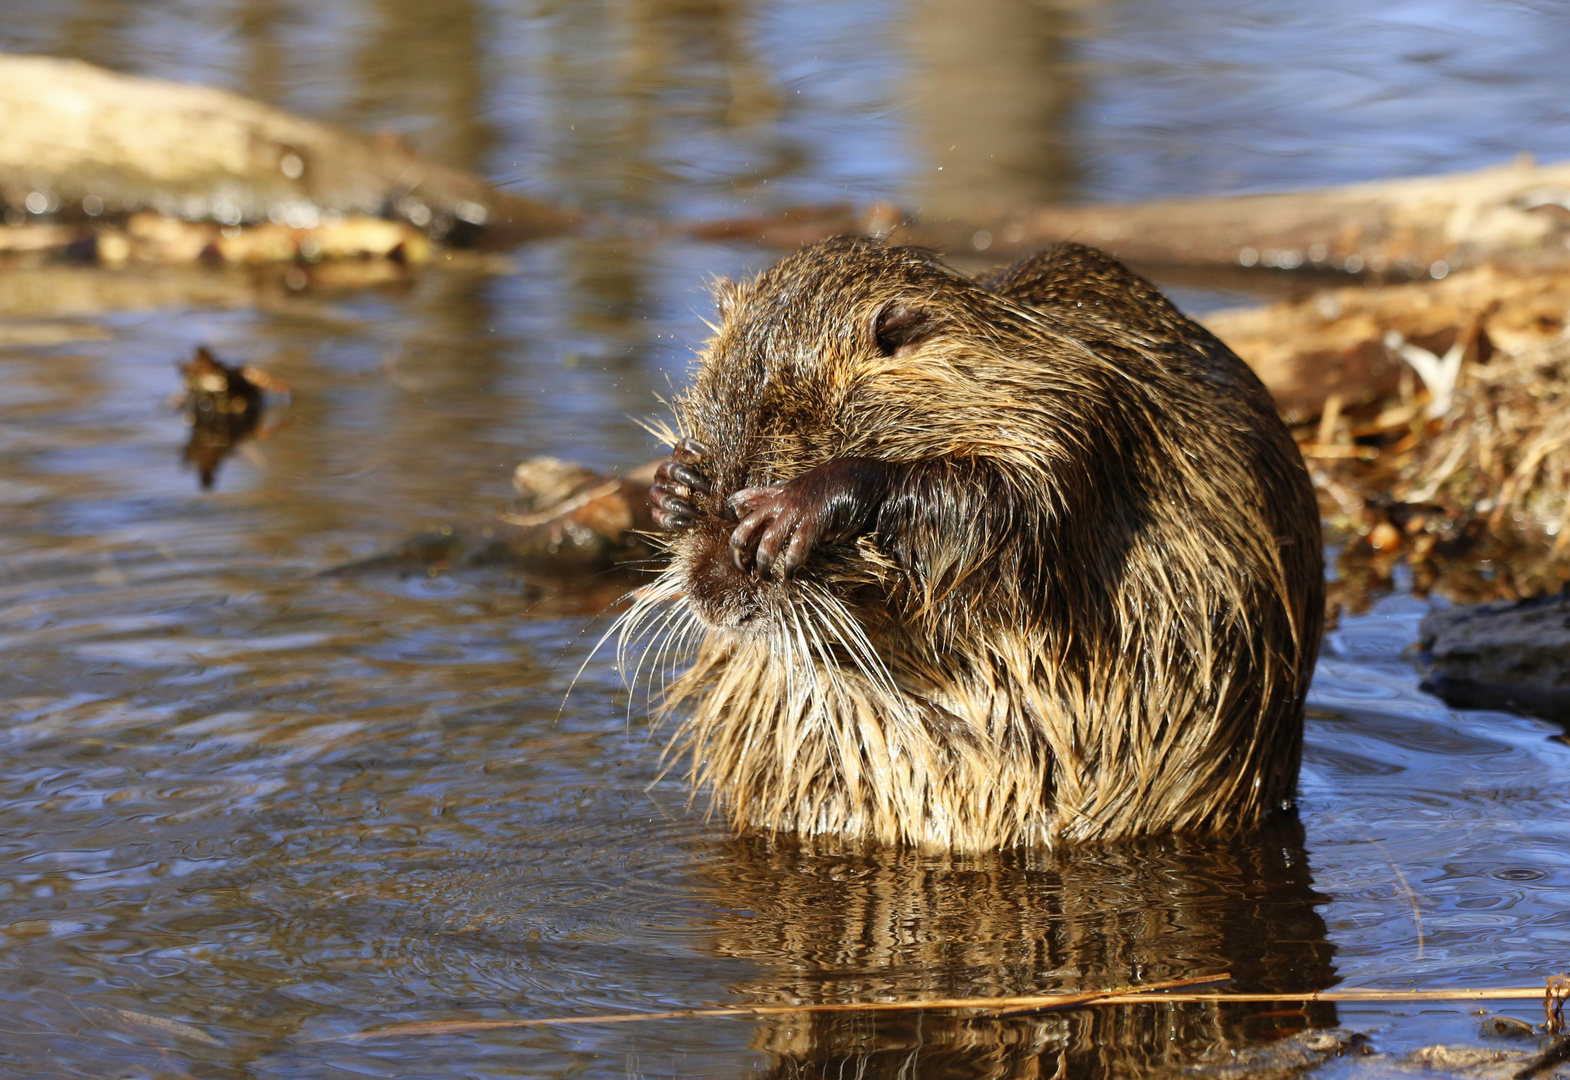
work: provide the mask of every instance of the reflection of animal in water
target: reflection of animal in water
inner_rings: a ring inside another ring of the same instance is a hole
[[[211,488],[221,462],[245,440],[257,434],[265,403],[263,390],[270,388],[286,390],[282,383],[253,367],[237,367],[222,363],[204,346],[197,349],[192,360],[180,367],[186,388],[179,405],[192,427],[181,460],[197,468],[203,490]]]
[[[1308,992],[1334,984],[1332,956],[1297,821],[1282,818],[1245,839],[1205,841],[1172,838],[1125,841],[1087,852],[1028,849],[965,855],[897,849],[827,855],[755,836],[736,838],[704,870],[719,910],[713,948],[743,961],[754,974],[733,989],[740,1000],[760,1004],[804,1004],[1060,993],[1230,971],[1237,992]],[[752,1046],[771,1057],[770,1077],[1083,1077],[1176,1074],[1200,1064],[1237,1066],[1251,1054],[1270,1055],[1272,1039],[1337,1023],[1329,1004],[1164,1004],[1153,1002],[1001,1018],[938,1012],[806,1013],[760,1020]]]
[[[1261,382],[1219,341],[1181,314],[1152,286],[1094,249],[1064,243],[985,281],[962,278],[919,250],[840,238],[803,249],[749,283],[719,285],[720,324],[676,410],[683,436],[651,487],[657,520],[670,531],[670,566],[625,618],[629,636],[672,600],[662,651],[696,642],[696,658],[668,689],[663,706],[682,717],[679,737],[735,824],[964,850],[1188,830],[1222,832],[1256,824],[1292,802],[1301,746],[1303,700],[1318,646],[1324,597],[1318,510],[1303,462]]]

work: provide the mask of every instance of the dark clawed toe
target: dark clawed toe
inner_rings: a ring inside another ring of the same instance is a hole
[[[758,540],[754,560],[758,576],[786,580],[801,562],[805,561],[805,552],[793,565],[790,553],[793,549],[810,551],[812,535],[808,522],[798,514],[786,510],[775,515]]]
[[[779,547],[779,538],[778,534],[781,523],[780,519],[776,518],[769,522],[757,540],[752,559],[756,575],[761,578],[769,578]]]
[[[659,465],[656,470],[652,488],[659,488],[672,489],[686,486],[684,482],[678,479],[676,474],[677,470],[690,473],[685,467],[672,460],[666,460]]]
[[[669,477],[686,486],[695,492],[706,493],[711,490],[709,482],[702,474],[681,463],[677,462],[670,465],[667,471]]]
[[[729,541],[733,561],[737,569],[745,573],[752,570],[758,533],[768,524],[767,514],[753,513],[742,519],[730,536]]]
[[[656,524],[665,529],[686,528],[693,524],[699,516],[699,512],[693,504],[682,496],[688,490],[684,487],[679,488],[667,483],[661,479],[652,484],[649,490],[650,501],[653,505],[653,517]]]
[[[683,438],[674,444],[672,456],[676,462],[683,464],[692,464],[700,461],[708,455],[708,450],[702,443],[690,438]]]
[[[688,502],[675,496],[668,496],[657,501],[657,505],[669,516],[688,518],[696,518],[697,514],[696,508]]]
[[[777,564],[780,577],[788,579],[801,569],[812,550],[814,539],[809,529],[801,527],[792,536]]]
[[[696,522],[696,515],[689,506],[676,499],[664,504],[658,504],[653,508],[652,515],[656,525],[663,529],[674,530],[691,527]]]

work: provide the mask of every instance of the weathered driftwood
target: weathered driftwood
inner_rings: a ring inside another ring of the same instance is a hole
[[[1153,201],[1144,203],[1037,207],[949,222],[909,220],[888,204],[878,204],[859,215],[842,206],[797,210],[774,217],[709,222],[693,229],[701,237],[742,238],[789,248],[845,231],[879,232],[899,242],[921,244],[953,255],[976,254],[1005,261],[1060,240],[1075,240],[1101,247],[1132,263],[1147,266],[1240,266],[1290,271],[1314,269],[1398,277],[1440,278],[1460,268],[1490,261],[1524,270],[1563,267],[1570,261],[1570,161],[1542,166],[1525,157],[1513,163],[1464,173],[1372,182],[1318,190]]]
[[[1524,267],[1561,266],[1570,261],[1570,162],[1544,166],[1524,157],[1510,164],[1465,173],[1374,182],[1320,190],[1081,207],[1046,207],[1023,211],[977,226],[987,237],[957,230],[949,245],[968,239],[971,249],[1000,245],[1027,250],[1056,239],[1074,239],[1102,247],[1131,262],[1153,264],[1225,264],[1293,269],[1314,267],[1434,277],[1483,261],[1507,262]]]
[[[0,340],[46,343],[66,332],[55,319],[87,319],[113,312],[198,308],[216,309],[301,310],[319,307],[327,296],[408,282],[416,268],[396,259],[325,259],[312,263],[281,262],[264,265],[216,265],[204,259],[193,262],[132,261],[125,264],[89,264],[31,256],[0,262]],[[503,273],[513,265],[506,257],[494,253],[450,252],[441,255],[441,265],[467,273]],[[98,337],[104,334],[86,323],[73,326],[63,340]],[[33,328],[17,335],[19,324],[12,320],[26,320]]]
[[[122,75],[76,61],[37,56],[0,56],[0,195],[9,223],[49,216],[75,218],[153,210],[165,216],[230,225],[267,222],[298,229],[321,225],[325,214],[394,217],[439,236],[466,230],[478,237],[512,240],[559,230],[574,220],[567,211],[494,189],[472,175],[422,158],[394,139],[363,136],[303,118],[218,89]]]
[[[395,571],[504,567],[559,580],[574,579],[589,585],[611,584],[603,603],[613,602],[630,584],[624,579],[591,581],[592,575],[653,558],[656,552],[648,537],[656,530],[648,491],[657,461],[615,477],[551,457],[535,457],[516,466],[513,483],[520,497],[516,509],[485,522],[451,524],[411,537],[387,552],[334,570],[335,575],[378,570]]]

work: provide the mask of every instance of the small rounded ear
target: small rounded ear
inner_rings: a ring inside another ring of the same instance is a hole
[[[890,301],[879,308],[872,318],[869,329],[872,342],[880,355],[888,357],[908,355],[934,331],[935,325],[931,317],[921,311],[912,309],[898,301]]]

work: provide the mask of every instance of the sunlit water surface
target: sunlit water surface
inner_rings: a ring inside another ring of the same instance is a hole
[[[439,521],[480,517],[508,501],[511,465],[547,451],[605,468],[648,459],[657,450],[630,417],[651,413],[702,333],[706,277],[760,267],[771,253],[611,229],[519,250],[506,272],[434,269],[394,289],[345,294],[234,285],[219,302],[91,299],[5,311],[0,379],[0,1067],[22,1076],[1028,1075],[1171,1072],[1315,1026],[1347,1025],[1389,1052],[1479,1037],[1469,1006],[1217,1009],[1152,1006],[993,1021],[861,1015],[660,1021],[357,1038],[398,1022],[556,1017],[725,1004],[842,1002],[1059,990],[1230,971],[1241,989],[1535,985],[1570,957],[1570,747],[1557,727],[1501,714],[1453,712],[1422,693],[1402,655],[1426,606],[1397,595],[1330,634],[1314,691],[1299,825],[1233,846],[1169,841],[1098,851],[946,860],[896,853],[827,857],[731,838],[661,772],[659,745],[581,602],[510,574],[318,576]],[[951,5],[507,5],[23,3],[0,31],[5,48],[72,53],[148,74],[210,80],[342,122],[401,127],[429,151],[526,190],[640,220],[684,219],[806,201],[885,196],[939,209],[960,199],[1135,196],[1346,180],[1570,151],[1562,70],[1570,20],[1556,5],[1403,2],[1304,25],[1294,4],[1114,3],[999,7],[988,22]],[[201,341],[288,380],[292,395],[207,494],[180,468],[174,363]]]

